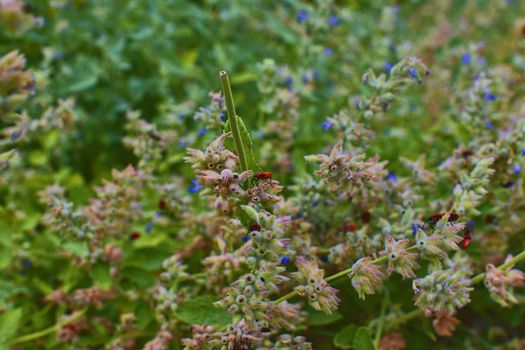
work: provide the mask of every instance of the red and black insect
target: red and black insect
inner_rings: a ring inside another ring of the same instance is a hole
[[[266,172],[260,172],[253,175],[253,179],[258,181],[261,180],[269,180],[270,186],[272,183],[272,173],[270,172],[264,171]]]
[[[438,213],[432,215],[428,217],[426,223],[428,223],[431,228],[434,229],[437,222],[441,220],[445,213]],[[453,222],[457,220],[458,220],[459,216],[460,215],[454,212],[450,212],[448,219],[448,222]]]
[[[249,232],[255,231],[259,231],[261,230],[261,226],[259,224],[255,223],[254,223],[249,226]]]
[[[136,231],[135,231],[131,233],[129,237],[130,240],[135,240],[139,238],[140,238],[140,233]]]
[[[349,224],[342,227],[341,231],[346,233],[347,232],[356,232],[357,230],[357,225],[353,224]]]
[[[469,246],[472,240],[472,233],[469,228],[466,228],[464,232],[464,236],[462,241],[459,244],[462,249],[467,249]]]
[[[166,201],[162,199],[160,199],[158,205],[159,209],[163,210],[166,209],[167,205]]]

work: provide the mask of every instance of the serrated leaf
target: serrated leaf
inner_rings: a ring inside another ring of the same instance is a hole
[[[352,348],[353,342],[354,337],[358,327],[356,325],[352,324],[347,326],[346,326],[339,331],[333,339],[333,342],[336,347],[344,349],[348,349]]]
[[[353,348],[356,350],[374,350],[374,345],[368,330],[366,327],[360,327],[356,332],[353,341]]]
[[[16,334],[20,321],[22,314],[21,309],[17,309],[13,310],[9,310],[4,313],[0,316],[0,350],[5,350],[9,349],[9,344]]]
[[[188,324],[200,324],[198,325],[206,324],[220,327],[229,324],[232,319],[232,315],[225,310],[214,306],[213,303],[217,301],[217,297],[209,296],[199,296],[186,301],[177,308],[176,317],[180,320]]]
[[[316,326],[325,325],[336,322],[337,321],[343,318],[342,314],[336,311],[331,314],[329,314],[319,311],[311,310],[313,311],[309,311],[308,324],[311,325]]]
[[[253,144],[249,133],[242,119],[238,116],[236,116],[238,125],[240,130],[242,142],[247,158],[248,168],[254,172],[260,172],[261,170],[260,166],[257,163],[253,151]],[[227,138],[225,141],[225,147],[237,154],[235,147],[234,142],[232,138]],[[228,133],[231,132],[230,120],[228,119],[225,124],[224,129],[224,133]]]

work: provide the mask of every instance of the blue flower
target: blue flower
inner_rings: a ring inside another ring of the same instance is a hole
[[[412,233],[415,235],[417,233],[419,226],[420,225],[413,224],[411,225],[412,231]]]
[[[186,143],[186,141],[182,139],[180,141],[179,139],[178,145],[180,149],[181,147],[181,149],[185,147]]]
[[[250,238],[249,236],[243,236],[242,239],[242,240],[245,244]]]
[[[513,167],[513,173],[517,175],[521,172],[521,168],[519,164],[515,164]]]
[[[223,121],[225,121],[226,117],[225,118],[225,114],[226,113],[222,112],[220,114],[220,119]]]
[[[522,156],[525,156],[525,148],[522,148],[521,153]]]
[[[391,182],[396,182],[397,180],[397,175],[394,173],[389,171],[386,177],[386,180],[393,181]]]
[[[332,56],[334,52],[333,49],[329,48],[325,48],[323,51],[326,56]]]
[[[300,23],[301,23],[305,21],[309,18],[309,16],[308,12],[304,11],[300,11],[297,15],[297,22]]]
[[[292,219],[295,220],[296,220],[300,219],[304,217],[304,214],[302,213],[297,213],[293,215],[292,214]]]
[[[335,15],[330,17],[329,16],[328,23],[331,26],[336,26],[340,23],[340,19],[336,16]]]
[[[203,188],[202,184],[201,186],[198,180],[192,180],[192,187],[191,185],[188,189],[188,192],[192,194],[196,193],[203,189]]]
[[[203,127],[198,130],[198,135],[201,136],[205,135],[207,131],[207,128],[205,127]]]
[[[325,255],[321,257],[321,261],[325,262],[326,263],[330,262],[329,261],[329,259],[327,255]]]
[[[483,96],[484,100],[489,101],[495,101],[497,98],[497,96],[489,92],[485,92]]]
[[[314,208],[318,206],[319,205],[319,201],[320,200],[317,199],[313,200],[312,205]]]
[[[288,264],[290,260],[291,259],[287,256],[284,256],[281,260],[281,264]]]
[[[326,120],[322,123],[323,129],[324,131],[328,131],[334,124],[331,122],[327,120]]]
[[[153,222],[148,222],[150,223],[147,223],[145,227],[145,231],[146,233],[150,233],[153,229]]]
[[[487,120],[485,121],[485,125],[489,131],[492,131],[494,128],[493,123],[491,121]]]
[[[471,57],[470,53],[465,53],[461,56],[461,60],[464,65],[469,65],[471,62]]]
[[[11,132],[10,139],[13,143],[14,142],[18,139],[19,139],[22,133],[20,130],[18,131],[16,131],[12,133]]]
[[[293,78],[290,76],[286,76],[288,77],[285,77],[283,81],[287,86],[291,86],[293,82]]]
[[[475,224],[473,220],[469,220],[467,223],[467,227],[472,228],[474,228]]]
[[[387,61],[384,65],[384,70],[385,68],[386,72],[390,73],[391,69],[393,68],[393,64],[389,61]]]
[[[417,78],[418,76],[417,70],[411,67],[410,66],[407,70],[407,73],[413,78]]]
[[[305,73],[302,77],[303,84],[304,82],[305,84],[309,82],[309,78],[308,77]]]

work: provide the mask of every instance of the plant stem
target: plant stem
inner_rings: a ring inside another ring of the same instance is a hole
[[[227,109],[228,119],[229,121],[236,150],[239,160],[241,171],[245,171],[248,170],[248,166],[247,157],[244,148],[237,118],[240,118],[236,115],[235,108],[232,93],[231,87],[228,75],[226,71],[221,71],[219,74],[219,78],[221,82],[224,97]]]
[[[388,289],[385,289],[385,294],[382,305],[378,328],[377,326],[374,342],[374,346],[377,350],[379,348],[379,344],[381,339],[382,332],[385,319],[386,308],[388,300]]]
[[[55,332],[60,329],[64,325],[75,321],[81,318],[86,312],[87,308],[76,312],[68,318],[59,322],[52,326],[43,330],[32,333],[15,338],[10,344],[12,345],[30,341],[36,339],[43,337],[47,335]]]

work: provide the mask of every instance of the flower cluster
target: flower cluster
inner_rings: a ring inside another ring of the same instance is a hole
[[[514,295],[513,289],[516,287],[521,287],[525,286],[525,273],[519,270],[513,269],[512,264],[505,269],[498,269],[492,264],[488,264],[486,267],[486,273],[484,282],[491,295],[492,299],[502,306],[507,307],[511,304],[515,304],[519,302]],[[509,255],[506,260],[506,262],[510,260],[513,257]]]
[[[382,267],[373,263],[371,257],[366,257],[360,259],[353,265],[349,274],[349,278],[351,278],[351,282],[358,294],[359,298],[365,299],[365,295],[370,295],[375,294],[376,291],[382,288],[384,272]]]
[[[406,246],[408,245],[409,241],[405,239],[396,241],[390,234],[385,237],[385,250],[381,253],[386,256],[388,260],[388,263],[386,271],[388,275],[395,271],[401,275],[403,279],[414,278],[415,276],[414,270],[420,268],[416,261],[418,254],[407,251]]]
[[[303,257],[297,257],[296,261],[298,272],[294,273],[294,278],[300,285],[294,288],[298,294],[307,298],[309,303],[313,308],[330,314],[337,309],[340,300],[337,296],[337,290],[329,286],[327,282],[324,279],[324,271],[318,268],[318,264],[316,260],[309,260]]]

